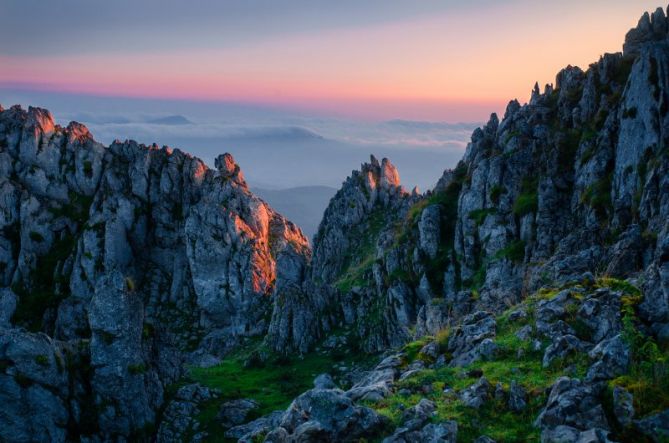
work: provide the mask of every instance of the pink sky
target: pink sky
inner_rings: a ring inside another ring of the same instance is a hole
[[[654,9],[658,1],[636,0],[632,2],[611,2],[607,8],[602,1],[572,3],[568,8],[549,2],[500,2],[482,11],[472,8],[384,23],[282,34],[234,45],[138,50],[131,48],[107,48],[97,53],[33,54],[0,54],[0,84],[18,84],[28,88],[104,95],[238,101],[300,107],[371,119],[390,118],[461,121],[483,120],[493,111],[501,112],[509,99],[516,98],[525,101],[534,82],[552,83],[558,70],[569,64],[586,67],[603,53],[621,51],[624,35],[637,21],[643,11]]]

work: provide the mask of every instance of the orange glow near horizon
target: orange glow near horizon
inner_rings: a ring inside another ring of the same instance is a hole
[[[531,10],[520,13],[503,4],[491,7],[484,15],[459,13],[375,26],[284,37],[225,49],[139,53],[114,53],[40,57],[0,56],[0,83],[87,94],[216,101],[229,100],[318,109],[369,118],[414,118],[457,121],[484,119],[492,111],[502,112],[507,101],[514,98],[525,102],[534,83],[553,83],[558,70],[570,64],[585,68],[603,53],[620,51],[625,34],[651,2],[640,1],[628,7],[606,11],[606,17],[599,8],[584,6],[577,11],[554,14],[548,6],[541,13]]]

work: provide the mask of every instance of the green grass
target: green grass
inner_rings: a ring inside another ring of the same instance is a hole
[[[332,373],[335,363],[342,363],[349,367],[361,356],[349,355],[346,359],[339,361],[331,355],[312,353],[302,357],[286,358],[275,358],[265,362],[255,361],[252,365],[245,364],[254,353],[254,345],[236,352],[225,359],[219,365],[209,368],[192,367],[189,369],[192,380],[206,386],[220,390],[222,394],[219,398],[205,404],[198,418],[200,422],[213,438],[208,441],[226,441],[223,437],[224,431],[215,419],[221,404],[231,399],[250,398],[258,402],[261,407],[255,412],[258,417],[276,410],[285,409],[295,397],[312,388],[314,377],[325,372]]]
[[[482,435],[486,435],[498,441],[511,442],[539,441],[539,430],[532,425],[545,403],[548,390],[557,379],[563,375],[583,379],[590,363],[585,353],[568,357],[564,360],[556,361],[548,368],[542,367],[542,358],[547,342],[537,351],[532,350],[529,341],[523,341],[516,337],[516,332],[525,325],[534,325],[533,315],[536,304],[542,300],[553,298],[562,289],[558,288],[544,288],[522,302],[528,316],[514,322],[509,321],[510,313],[521,306],[515,306],[497,318],[497,334],[495,341],[499,349],[494,361],[480,361],[463,368],[452,368],[426,369],[398,383],[396,392],[382,401],[367,404],[390,419],[393,424],[400,425],[404,409],[416,404],[424,397],[436,402],[437,412],[434,421],[456,420],[458,424],[458,442],[470,442]],[[666,350],[662,350],[639,331],[628,315],[641,300],[641,292],[627,281],[604,277],[598,279],[591,288],[607,287],[623,293],[623,313],[627,317],[625,329],[635,353],[634,362],[629,374],[611,381],[610,386],[623,386],[633,393],[638,418],[669,407],[669,376]],[[459,392],[477,381],[480,370],[493,387],[500,382],[506,391],[513,381],[523,386],[528,394],[528,408],[519,414],[511,413],[504,404],[492,399],[479,410],[466,407],[456,395],[443,395],[443,389],[447,387]],[[418,350],[431,339],[427,338],[410,343],[404,348],[408,361],[421,358]],[[614,429],[618,437],[623,437],[629,431]],[[408,389],[412,394],[402,396],[398,390]],[[431,386],[431,391],[426,394],[422,391],[425,386]]]
[[[500,349],[499,358],[494,361],[481,361],[464,368],[451,368],[427,369],[398,383],[397,390],[393,395],[376,403],[368,403],[368,405],[387,417],[396,425],[400,424],[403,410],[418,403],[424,397],[436,402],[437,412],[434,421],[456,420],[458,424],[458,441],[470,442],[481,435],[487,435],[498,441],[538,441],[539,431],[531,425],[546,401],[545,391],[562,373],[565,364],[546,369],[542,368],[541,360],[542,352],[531,352],[528,344],[515,337],[515,333],[525,322],[510,324],[506,319],[508,313],[497,320],[500,327],[496,342]],[[520,384],[528,391],[528,407],[522,414],[515,414],[507,410],[506,406],[491,399],[480,411],[467,407],[456,396],[447,396],[441,392],[446,387],[459,391],[468,387],[477,381],[477,377],[469,372],[473,370],[480,370],[494,387],[499,381],[507,390],[513,380]],[[418,351],[430,339],[424,339],[410,343],[404,348],[408,361],[421,357]],[[412,394],[402,395],[396,392],[404,388],[411,390]],[[431,392],[426,394],[419,391],[426,385],[431,386]],[[448,331],[438,341],[447,342]],[[518,358],[518,351],[521,347],[525,352]]]
[[[623,387],[632,393],[636,415],[641,417],[669,408],[669,347],[663,347],[657,344],[653,338],[646,335],[638,328],[639,321],[636,314],[636,309],[643,297],[639,289],[635,287],[628,282],[611,278],[604,278],[597,281],[598,286],[607,286],[623,293],[622,301],[623,325],[623,338],[628,343],[631,353],[631,365],[628,374],[619,377],[609,383],[609,387],[619,386]]]

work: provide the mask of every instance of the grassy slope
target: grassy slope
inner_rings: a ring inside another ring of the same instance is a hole
[[[395,424],[399,424],[403,410],[416,404],[424,397],[437,403],[437,415],[434,421],[457,420],[459,429],[458,441],[469,442],[481,435],[486,435],[500,442],[539,441],[539,430],[532,425],[545,403],[550,387],[558,377],[565,375],[578,378],[583,378],[590,362],[585,354],[572,356],[545,369],[542,365],[543,351],[548,344],[544,343],[541,351],[532,351],[529,342],[520,341],[514,334],[526,324],[534,325],[533,310],[539,300],[553,297],[558,291],[541,291],[523,302],[529,315],[526,319],[513,323],[508,320],[509,313],[519,307],[512,308],[497,319],[497,336],[495,341],[500,350],[495,361],[481,361],[464,368],[453,368],[427,369],[399,383],[393,395],[377,403],[368,404],[380,413],[390,418]],[[633,324],[633,306],[640,301],[638,290],[627,283],[611,279],[600,279],[597,285],[623,291],[625,304],[622,311],[627,318],[624,334],[632,340],[633,360],[630,374],[611,381],[604,402],[610,405],[611,390],[615,385],[624,386],[635,395],[635,406],[639,416],[669,408],[669,373],[667,365],[669,358],[668,350],[660,350],[654,342],[641,334]],[[479,410],[465,407],[456,395],[443,393],[445,387],[459,391],[475,383],[482,372],[493,386],[500,382],[507,391],[510,384],[514,380],[528,391],[528,406],[522,414],[515,414],[509,411],[504,403],[493,399]],[[426,358],[417,352],[428,340],[424,339],[405,346],[409,361]],[[622,441],[635,441],[629,430],[613,429]],[[435,339],[444,347],[448,339],[448,331],[444,331]],[[405,387],[413,394],[403,395],[398,392]],[[430,386],[430,392],[423,393],[424,386]],[[567,322],[577,322],[575,318]]]
[[[325,372],[332,374],[335,366],[345,366],[349,368],[353,365],[359,365],[361,356],[350,356],[346,357],[320,352],[314,352],[306,356],[287,359],[271,359],[264,364],[252,357],[257,346],[242,349],[228,357],[218,365],[210,368],[189,368],[192,380],[221,391],[222,395],[217,399],[209,402],[202,410],[199,420],[210,435],[209,441],[230,441],[223,438],[224,431],[215,419],[221,404],[227,400],[243,398],[251,398],[261,404],[256,416],[264,415],[276,410],[284,410],[294,398],[313,387],[313,381],[316,376]],[[244,363],[252,361],[250,365]]]
[[[457,420],[459,428],[458,441],[469,442],[481,435],[487,435],[500,442],[539,441],[539,430],[532,425],[545,403],[550,387],[558,377],[565,375],[582,379],[590,362],[585,354],[568,357],[546,369],[542,367],[543,351],[548,344],[544,343],[541,351],[533,351],[529,342],[518,339],[515,334],[524,324],[534,325],[533,309],[540,300],[553,297],[558,290],[543,290],[522,302],[528,314],[527,318],[514,322],[509,322],[509,313],[521,306],[512,308],[497,318],[497,336],[495,340],[499,348],[498,357],[493,361],[481,361],[464,368],[451,368],[427,369],[397,384],[395,391],[391,396],[379,402],[366,404],[389,418],[395,425],[399,424],[403,410],[418,403],[421,398],[428,398],[437,404],[436,421]],[[208,369],[191,368],[191,379],[207,386],[220,389],[222,396],[206,405],[199,418],[204,428],[209,431],[210,441],[225,441],[222,428],[216,423],[215,416],[224,401],[237,398],[253,398],[261,404],[259,415],[286,408],[295,397],[312,387],[313,377],[324,372],[334,373],[333,367],[343,365],[349,368],[363,356],[335,356],[322,352],[315,352],[300,358],[274,360],[245,367],[245,362],[250,361],[257,344],[245,348],[227,358],[219,365]],[[611,279],[600,279],[596,286],[620,290],[624,293],[622,313],[625,319],[624,337],[632,342],[633,364],[629,374],[611,381],[606,396],[610,397],[614,385],[624,386],[634,394],[638,416],[646,415],[669,407],[669,373],[667,369],[668,353],[642,334],[635,325],[634,308],[640,301],[639,291],[627,283]],[[528,408],[519,415],[508,411],[504,403],[493,399],[479,410],[465,407],[455,394],[444,394],[444,387],[458,392],[476,382],[481,371],[493,386],[500,382],[507,391],[512,380],[520,384],[528,391]],[[446,329],[435,338],[428,337],[408,344],[404,347],[407,365],[418,358],[430,363],[429,358],[419,353],[423,345],[435,339],[444,349],[450,332]],[[632,441],[628,430],[613,429],[621,441]],[[579,329],[574,309],[572,318],[565,319],[575,328]],[[412,393],[405,395],[398,393],[404,387]],[[605,398],[604,404],[610,403],[610,398]],[[423,390],[429,385],[429,393]],[[377,359],[367,358],[371,363]]]

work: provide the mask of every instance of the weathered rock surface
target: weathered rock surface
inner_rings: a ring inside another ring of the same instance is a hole
[[[609,429],[609,425],[603,408],[598,398],[600,393],[601,387],[584,383],[576,379],[570,379],[566,377],[561,377],[556,381],[551,390],[546,406],[536,420],[536,424],[544,429],[565,425],[583,431],[594,428],[603,429]]]
[[[350,442],[374,435],[381,431],[386,424],[386,420],[371,409],[355,405],[343,391],[336,389],[313,389],[297,397],[283,415],[277,428],[271,431],[266,437],[266,441],[276,442],[303,441],[335,441]]]
[[[9,380],[3,386],[14,386],[13,397],[42,396],[47,409],[40,417],[41,424],[31,425],[10,419],[18,426],[52,441],[78,437],[67,433],[68,421],[84,436],[91,432],[108,439],[129,438],[155,424],[164,396],[164,387],[180,378],[183,360],[199,363],[215,361],[244,338],[264,334],[268,327],[266,316],[272,309],[272,295],[277,277],[277,257],[290,253],[308,261],[308,243],[300,231],[250,192],[237,165],[228,153],[216,159],[217,171],[208,169],[201,161],[178,150],[118,141],[107,147],[96,142],[84,126],[74,122],[65,129],[55,124],[48,110],[16,107],[0,111],[0,232],[0,279],[3,287],[0,297],[0,328],[21,327],[33,332],[16,334],[4,329],[2,334],[37,352],[47,333],[53,350],[44,354],[45,364],[56,349],[78,348],[90,361],[90,370],[61,375],[79,380],[80,385],[47,391],[13,385]],[[9,402],[8,417],[26,415],[23,420],[33,420],[20,401]],[[79,417],[95,409],[97,417]],[[8,371],[2,377],[24,377]],[[9,417],[0,423],[7,429]]]
[[[498,356],[496,316],[548,284],[563,290],[546,294],[533,311],[513,311],[508,322],[535,320],[516,333],[528,345],[520,351],[543,354],[545,368],[587,353],[590,366],[583,380],[558,378],[537,421],[544,441],[607,442],[610,428],[631,426],[657,442],[667,427],[667,412],[636,418],[629,393],[613,389],[613,415],[605,415],[601,398],[603,383],[628,371],[635,351],[626,343],[621,309],[634,303],[619,290],[594,288],[596,274],[628,279],[639,284],[643,298],[634,313],[637,327],[663,345],[669,338],[669,21],[663,9],[645,15],[626,38],[622,54],[606,54],[586,71],[570,66],[558,74],[554,85],[534,88],[529,103],[510,102],[502,119],[495,115],[473,134],[462,161],[425,194],[406,193],[390,160],[373,158],[350,176],[328,206],[311,251],[300,230],[251,193],[231,155],[217,157],[214,171],[184,152],[126,141],[103,146],[78,122],[60,128],[46,109],[0,108],[0,396],[5,406],[0,414],[0,440],[124,441],[148,438],[144,431],[158,424],[158,441],[178,440],[188,428],[198,440],[205,438],[193,418],[210,393],[191,385],[165,405],[166,387],[183,376],[183,363],[210,366],[250,337],[263,337],[270,353],[306,353],[336,330],[336,346],[349,346],[352,352],[384,352],[426,335],[448,337],[446,351],[434,343],[421,351],[426,362],[404,366],[403,355],[392,355],[341,392],[328,377],[318,377],[314,389],[298,397],[287,411],[242,424],[249,416],[238,407],[223,417],[231,437],[248,442],[266,435],[266,441],[342,441],[379,437],[386,421],[357,401],[379,401],[394,393],[398,380],[407,380],[429,366],[464,366]],[[428,400],[408,409],[402,424],[387,441],[454,441],[457,431],[456,423],[428,423]],[[513,412],[526,411],[527,395],[518,383],[495,389],[483,378],[458,394],[466,406],[479,409],[489,401],[502,401]]]

